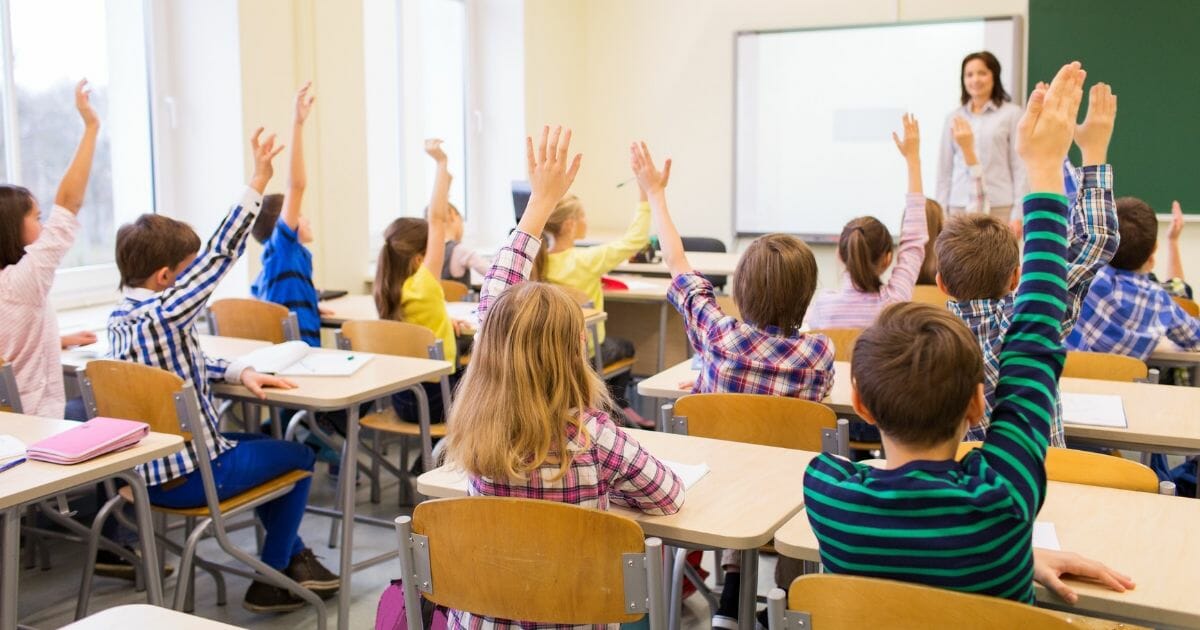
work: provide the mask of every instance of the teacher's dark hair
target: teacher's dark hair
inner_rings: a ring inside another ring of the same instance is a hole
[[[969,54],[963,59],[960,70],[961,105],[965,105],[970,101],[970,97],[966,89],[963,77],[966,65],[971,61],[977,59],[982,61],[993,76],[993,87],[991,95],[992,102],[997,106],[1012,100],[1005,90],[1001,82],[1001,66],[998,59],[991,52],[981,51]]]

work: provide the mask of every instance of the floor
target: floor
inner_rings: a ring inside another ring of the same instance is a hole
[[[52,542],[51,570],[21,569],[19,611],[21,624],[43,629],[58,628],[72,622],[83,561],[80,545],[64,542]],[[214,582],[200,571],[196,587],[195,614],[245,628],[303,630],[318,627],[311,607],[283,615],[258,615],[242,609],[241,598],[250,581],[236,576],[226,576],[229,602],[224,606],[216,606]],[[373,628],[378,597],[399,573],[398,562],[378,565],[354,575],[350,627],[356,629]],[[117,605],[146,602],[144,593],[134,592],[130,583],[108,578],[96,578],[89,611],[94,612]],[[309,514],[302,524],[301,535],[326,566],[336,570],[338,552],[327,546],[330,518]],[[359,524],[355,533],[356,556],[375,555],[395,547],[394,530]],[[393,481],[384,485],[383,504],[370,504],[366,483],[360,484],[358,512],[391,519],[403,512],[397,506],[398,486]],[[685,601],[682,626],[689,629],[710,627],[710,613],[704,599],[697,594]],[[313,482],[310,502],[316,505],[331,505],[335,488],[322,463],[318,464],[317,476]],[[760,594],[773,587],[774,557],[763,556],[760,568]],[[230,561],[211,540],[201,546],[201,555],[222,562]],[[254,549],[252,529],[233,532],[232,537],[246,549]],[[330,629],[336,626],[336,600],[331,600],[329,609]],[[173,595],[175,577],[166,579],[165,592],[168,602]],[[705,565],[711,570],[712,553],[705,553]]]

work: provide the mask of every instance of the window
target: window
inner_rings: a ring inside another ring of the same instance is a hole
[[[0,112],[3,116],[1,173],[5,181],[29,187],[43,208],[43,220],[52,205],[58,182],[75,151],[82,129],[72,96],[75,83],[86,76],[92,89],[92,102],[101,117],[101,130],[76,242],[61,266],[55,292],[95,291],[102,287],[110,294],[116,285],[114,246],[116,227],[142,213],[153,211],[153,182],[144,8],[143,0],[0,0],[3,52],[3,80],[0,84]]]
[[[465,0],[365,0],[364,5],[364,46],[367,95],[369,229],[371,234],[370,260],[374,260],[386,225],[399,216],[421,216],[431,195],[435,164],[424,154],[423,141],[427,138],[443,138],[453,178],[449,201],[467,215],[467,146],[465,129],[466,93],[467,9]]]

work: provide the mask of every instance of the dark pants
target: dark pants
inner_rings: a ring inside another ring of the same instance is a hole
[[[617,337],[606,336],[600,347],[601,362],[606,366],[620,360],[632,358],[636,355],[634,345],[631,341]],[[626,392],[632,377],[632,371],[621,374],[612,378],[607,381],[610,394],[618,408],[626,408],[631,406],[626,396]]]
[[[313,470],[315,456],[308,447],[300,443],[271,439],[260,434],[226,433],[225,436],[238,442],[234,448],[218,456],[212,463],[213,474],[219,500],[225,500],[293,470]],[[292,557],[304,550],[304,545],[297,532],[307,503],[311,478],[305,478],[300,481],[286,494],[256,508],[256,512],[266,531],[261,556],[262,562],[282,571],[288,566]],[[190,508],[205,505],[206,501],[201,473],[197,470],[183,477],[185,483],[166,491],[159,486],[149,487],[149,498],[153,504],[174,508]]]

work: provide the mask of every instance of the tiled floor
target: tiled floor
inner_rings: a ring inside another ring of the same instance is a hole
[[[83,560],[80,545],[54,541],[52,551],[52,568],[48,571],[21,569],[20,623],[38,628],[58,628],[72,621]],[[316,627],[315,615],[310,608],[283,615],[262,616],[242,609],[241,600],[249,581],[236,576],[226,576],[229,602],[224,606],[216,606],[214,582],[203,571],[197,574],[195,614],[241,627],[286,630],[302,630]],[[378,596],[399,572],[398,562],[378,565],[354,575],[350,627],[356,629],[373,628]],[[107,578],[96,578],[90,612],[123,604],[145,602],[144,593],[135,593],[129,583]],[[307,543],[329,568],[336,570],[339,553],[327,546],[330,519],[310,514],[303,521],[301,533]],[[355,533],[356,556],[361,558],[395,548],[394,530],[359,524]],[[391,519],[402,512],[397,506],[397,488],[393,480],[390,487],[385,484],[382,504],[369,503],[365,482],[360,488],[358,512]],[[699,595],[685,601],[683,628],[708,628],[711,622],[707,605]],[[320,464],[317,477],[313,482],[310,502],[318,506],[332,503],[333,485]],[[760,570],[760,593],[765,593],[773,576],[774,558],[764,556]],[[201,546],[201,555],[222,563],[230,561],[211,540]],[[233,533],[233,538],[246,549],[254,549],[252,530],[246,529]],[[168,602],[173,595],[175,580],[172,576],[164,584]],[[329,601],[330,629],[336,625],[336,603]],[[706,553],[706,565],[711,565],[712,553]]]

